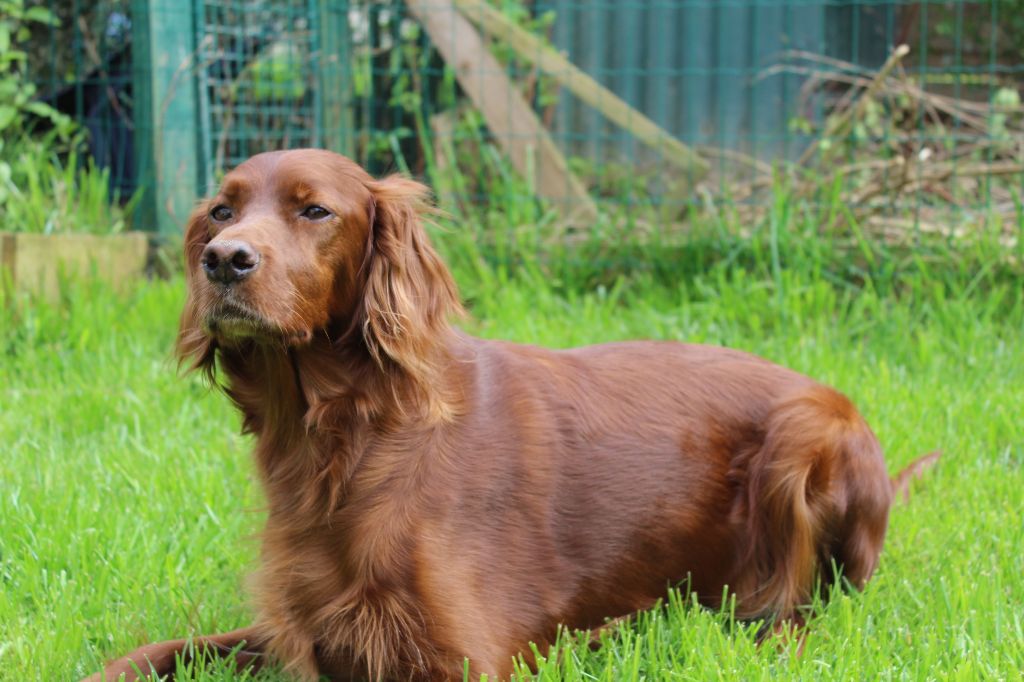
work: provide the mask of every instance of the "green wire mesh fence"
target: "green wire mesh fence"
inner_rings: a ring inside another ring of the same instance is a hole
[[[596,215],[650,215],[650,221],[669,225],[704,207],[730,205],[741,220],[756,220],[780,183],[793,196],[808,202],[834,202],[850,221],[875,221],[882,230],[908,223],[946,228],[994,214],[1019,225],[1024,184],[1024,115],[1020,92],[1024,63],[1024,0],[925,2],[818,0],[379,0],[50,0],[60,23],[36,34],[30,69],[44,97],[88,128],[90,154],[111,172],[122,197],[141,185],[147,194],[137,223],[172,232],[181,226],[193,199],[213,186],[224,171],[257,151],[318,145],[344,152],[378,173],[399,169],[428,179],[449,209],[486,212],[487,205],[530,206],[530,213],[584,225]]]

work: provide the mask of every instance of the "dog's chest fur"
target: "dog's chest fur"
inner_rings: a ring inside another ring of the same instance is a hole
[[[255,382],[235,382],[232,393],[258,438],[254,455],[267,497],[268,519],[262,538],[262,563],[254,578],[260,616],[272,653],[294,672],[315,679],[316,671],[368,675],[374,679],[429,679],[439,660],[424,638],[425,627],[415,589],[414,523],[424,505],[421,493],[431,457],[410,455],[437,449],[431,429],[401,429],[401,440],[361,418],[350,397],[338,396],[308,406],[304,413],[266,415],[262,407],[272,394],[299,390],[283,367],[264,367],[263,378],[278,379],[260,386]]]

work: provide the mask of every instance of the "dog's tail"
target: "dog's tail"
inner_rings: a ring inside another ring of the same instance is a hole
[[[833,558],[844,567],[844,575],[858,587],[872,574],[881,548],[893,492],[878,441],[847,398],[831,388],[816,386],[798,392],[777,404],[767,420],[765,438],[747,466],[745,556],[741,560],[741,575],[735,586],[741,618],[769,614],[787,618],[810,599],[818,576],[826,572]]]
[[[911,482],[919,478],[927,471],[935,466],[941,456],[941,450],[934,450],[915,459],[900,471],[891,481],[892,490],[895,498],[900,498],[905,502],[909,500],[909,491]]]

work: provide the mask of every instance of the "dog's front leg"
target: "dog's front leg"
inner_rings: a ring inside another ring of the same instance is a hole
[[[234,659],[239,668],[251,667],[258,669],[263,663],[262,646],[255,627],[248,627],[221,634],[160,642],[146,645],[108,664],[103,671],[85,678],[82,682],[132,682],[153,674],[163,677],[174,673],[178,656],[185,661],[204,655],[225,657],[234,652]]]

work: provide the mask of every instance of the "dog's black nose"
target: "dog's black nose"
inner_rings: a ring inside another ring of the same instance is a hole
[[[242,241],[227,240],[212,242],[205,247],[200,260],[202,267],[208,278],[212,281],[228,284],[241,280],[253,272],[258,266],[260,262],[260,255],[251,245]]]

